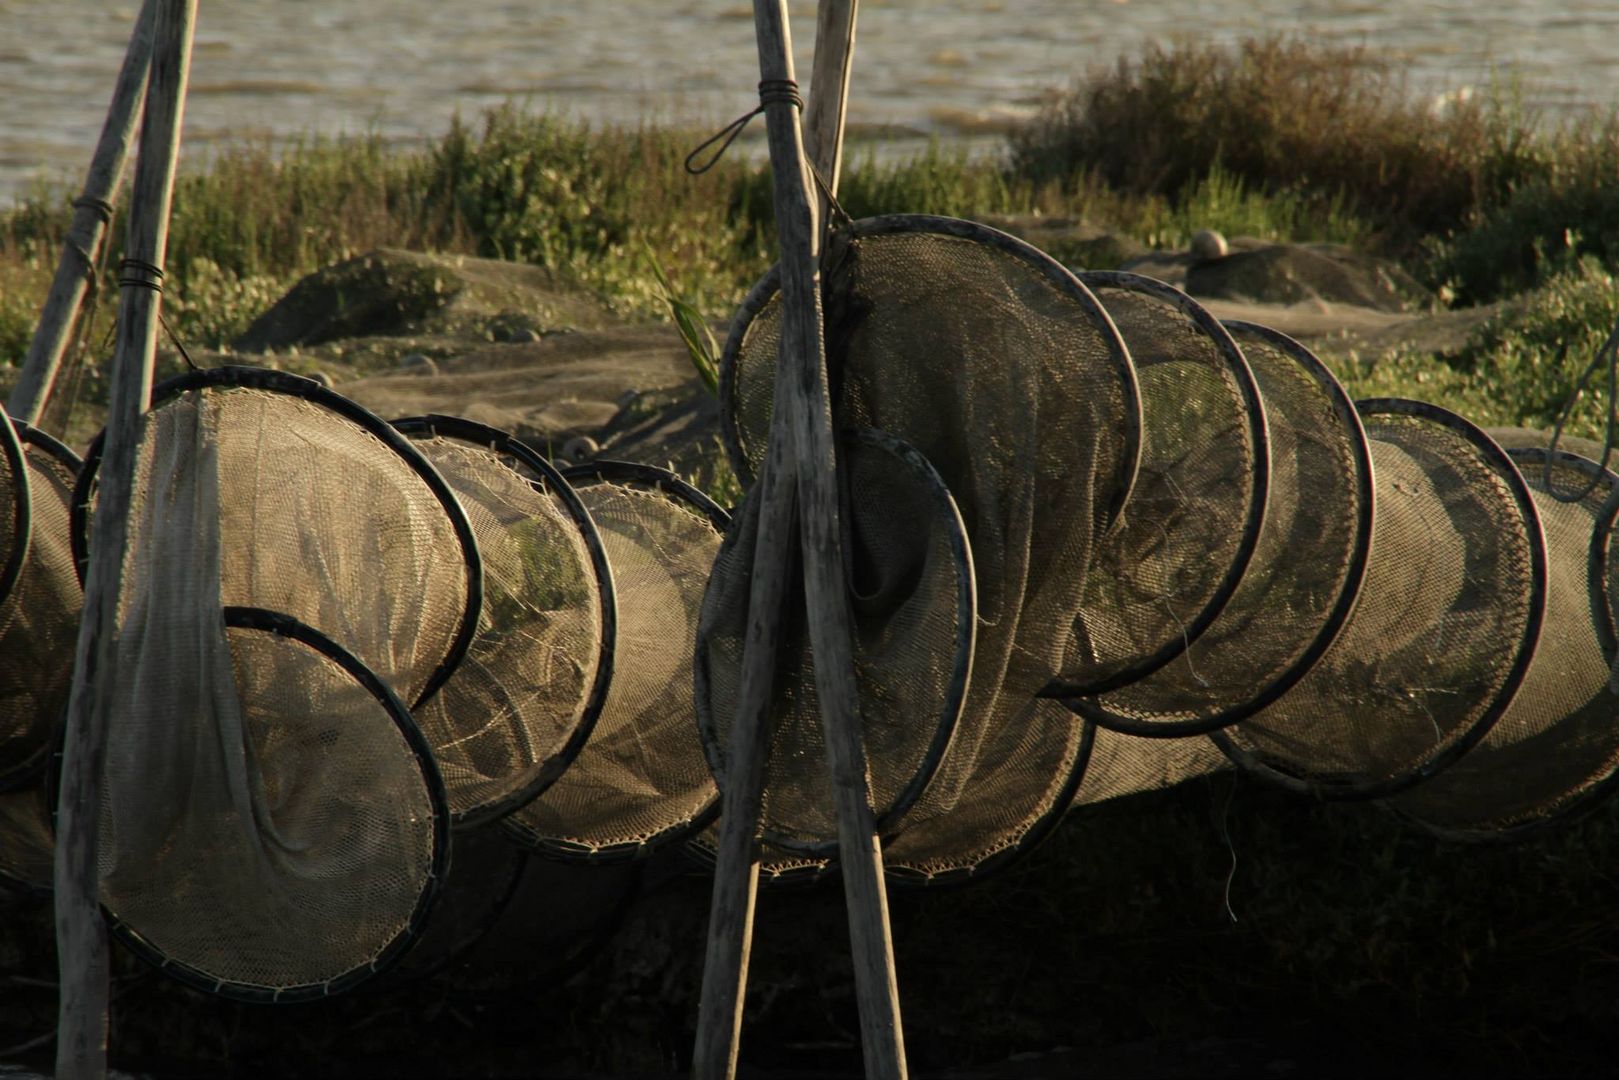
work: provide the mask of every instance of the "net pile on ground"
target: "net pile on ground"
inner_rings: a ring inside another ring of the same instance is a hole
[[[630,463],[602,461],[565,470],[563,477],[576,490],[600,534],[618,605],[612,676],[596,727],[567,770],[538,796],[500,820],[517,841],[557,856],[601,861],[636,857],[689,836],[718,813],[718,794],[695,733],[692,669],[701,599],[729,518],[713,501],[666,470]]]
[[[170,972],[210,991],[252,1000],[297,1000],[330,994],[369,977],[399,956],[419,930],[447,865],[449,807],[433,757],[403,700],[419,700],[452,675],[480,606],[481,572],[465,514],[438,475],[405,439],[374,417],[308,381],[268,372],[230,370],[189,374],[158,390],[140,440],[117,635],[118,665],[109,677],[118,720],[110,729],[102,810],[100,859],[103,903],[126,941]]]
[[[615,608],[612,579],[599,534],[578,496],[549,463],[508,434],[466,420],[433,416],[394,422],[444,477],[468,514],[484,568],[484,603],[478,630],[455,673],[431,700],[412,710],[439,764],[457,826],[490,820],[527,803],[562,775],[587,740],[599,715],[613,667]]]

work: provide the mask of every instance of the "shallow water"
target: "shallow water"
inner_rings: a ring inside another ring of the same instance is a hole
[[[468,116],[510,97],[597,122],[672,121],[712,124],[747,110],[757,73],[750,6],[740,0],[459,0],[243,0],[202,4],[186,130],[192,161],[212,143],[235,138],[374,131],[391,140],[412,141],[441,132],[457,109]],[[1619,26],[1619,5],[1607,0],[1413,0],[1396,4],[1358,0],[863,0],[850,118],[853,134],[877,132],[903,147],[935,135],[989,146],[1007,125],[1035,111],[1051,89],[1154,40],[1185,36],[1221,41],[1280,31],[1368,47],[1409,62],[1423,93],[1487,86],[1492,79],[1521,78],[1528,103],[1556,111],[1619,100],[1619,68],[1608,61]],[[0,0],[0,204],[40,179],[77,184],[90,155],[136,10],[130,0]],[[800,71],[806,81],[813,34],[813,4],[793,2]]]

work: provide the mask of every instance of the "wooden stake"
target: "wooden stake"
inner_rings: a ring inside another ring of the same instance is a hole
[[[846,121],[848,90],[852,68],[858,0],[822,0],[818,10],[817,30],[810,89],[804,121],[806,151],[831,192],[835,194],[840,181]],[[827,192],[817,192],[823,222],[827,209]]]
[[[55,276],[23,366],[7,404],[7,412],[14,418],[36,426],[55,384],[65,350],[76,325],[111,223],[111,209],[124,176],[137,114],[145,100],[156,0],[146,0],[137,19],[81,196],[74,202],[74,212]]]
[[[116,647],[116,618],[138,439],[150,396],[160,305],[160,276],[143,267],[159,268],[164,260],[196,11],[196,0],[159,0],[155,14],[149,84],[129,221],[128,257],[142,264],[123,267],[108,418],[86,582],[86,598],[66,727],[55,858],[55,913],[60,985],[56,1080],[100,1080],[105,1076],[108,1021],[108,945],[99,905],[98,841],[102,770],[112,703],[106,685],[113,672]]]

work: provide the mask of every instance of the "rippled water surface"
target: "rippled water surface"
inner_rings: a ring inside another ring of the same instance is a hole
[[[405,142],[438,133],[457,109],[467,116],[510,97],[598,122],[649,119],[711,123],[745,111],[757,73],[750,7],[735,0],[456,0],[203,0],[186,128],[192,160],[221,139],[368,131]],[[1609,59],[1619,44],[1619,2],[1603,0],[1066,0],[863,0],[850,119],[855,132],[880,130],[889,138],[987,138],[1038,107],[1045,94],[1089,68],[1135,50],[1146,40],[1187,36],[1220,41],[1278,31],[1367,46],[1409,62],[1424,93],[1517,77],[1529,103],[1557,110],[1619,101],[1619,68]],[[135,3],[86,0],[0,0],[0,202],[39,178],[77,183],[93,145],[136,10]],[[813,5],[794,3],[800,71],[806,80],[813,33]]]

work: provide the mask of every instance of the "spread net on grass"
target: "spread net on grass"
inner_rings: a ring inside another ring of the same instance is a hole
[[[861,728],[867,750],[871,801],[881,830],[910,807],[936,769],[961,712],[972,658],[976,613],[972,568],[959,512],[939,476],[919,454],[890,435],[869,429],[850,429],[839,442],[839,472]],[[836,849],[838,833],[802,589],[789,588],[785,600],[780,658],[772,687],[770,747],[761,827],[765,842],[800,854],[823,855]],[[697,644],[697,707],[699,727],[709,762],[722,787],[739,692],[759,500],[751,499],[716,561],[705,597]]]
[[[1614,603],[1619,574],[1610,557],[1612,529],[1619,505],[1613,496],[1619,477],[1574,454],[1550,455],[1544,448],[1508,451],[1531,489],[1544,528],[1549,570],[1545,619],[1539,645],[1514,701],[1481,741],[1446,770],[1389,802],[1397,811],[1444,835],[1493,835],[1522,829],[1588,805],[1610,785],[1619,768],[1619,700],[1610,672],[1614,653]],[[1553,493],[1586,493],[1576,501],[1563,501]]]
[[[601,709],[612,664],[614,605],[611,577],[597,530],[573,489],[545,460],[503,432],[445,416],[395,421],[444,478],[465,508],[480,552],[484,575],[484,604],[478,629],[459,667],[433,698],[412,711],[433,750],[458,824],[467,825],[498,816],[533,799],[568,767],[589,735]]]
[[[692,665],[701,600],[729,517],[710,499],[665,470],[625,463],[599,462],[565,471],[599,531],[612,577],[618,612],[612,677],[601,713],[590,738],[565,772],[546,791],[501,820],[519,841],[558,855],[599,860],[644,855],[653,847],[685,838],[717,812],[718,794],[696,734]]]
[[[70,507],[79,459],[59,442],[32,428],[24,428],[20,434],[28,473],[32,523],[30,542],[13,590],[0,603],[0,790],[37,781],[63,718],[70,688],[83,595],[74,566],[70,538]]]
[[[1270,472],[1266,512],[1253,555],[1224,609],[1181,655],[1148,676],[1112,692],[1077,699],[1070,703],[1084,716],[1113,729],[1153,735],[1190,735],[1227,725],[1253,713],[1283,693],[1309,670],[1342,626],[1359,591],[1370,547],[1373,500],[1370,450],[1353,404],[1334,376],[1307,350],[1285,335],[1248,323],[1229,323],[1225,326],[1245,354],[1265,403],[1270,439]],[[1154,414],[1163,410],[1149,400],[1149,432]]]
[[[1103,539],[1092,562],[1069,651],[1052,692],[1093,693],[1134,682],[1184,653],[1229,601],[1253,555],[1266,509],[1269,469],[1266,418],[1255,381],[1241,350],[1218,321],[1183,293],[1153,279],[1122,272],[1090,272],[1080,277],[1109,311],[1135,363],[1142,401],[1143,433],[1140,471],[1119,523]],[[1131,718],[1144,728],[1154,723],[1149,716]]]
[[[1533,500],[1512,461],[1484,433],[1454,413],[1423,403],[1382,399],[1359,404],[1374,462],[1376,504],[1370,561],[1358,603],[1343,631],[1310,673],[1276,703],[1216,735],[1240,764],[1297,788],[1325,796],[1362,797],[1391,794],[1440,770],[1485,736],[1513,698],[1536,648],[1545,607],[1546,548]]]
[[[140,452],[147,460],[170,427],[197,411],[208,412],[218,461],[220,499],[204,512],[216,515],[222,549],[220,581],[224,604],[277,611],[324,633],[378,674],[409,706],[421,703],[449,677],[468,647],[481,609],[481,568],[467,516],[443,481],[406,439],[367,411],[309,380],[265,369],[225,368],[185,374],[156,389]],[[87,548],[90,497],[98,457],[94,450],[79,483],[74,540],[81,560]]]

